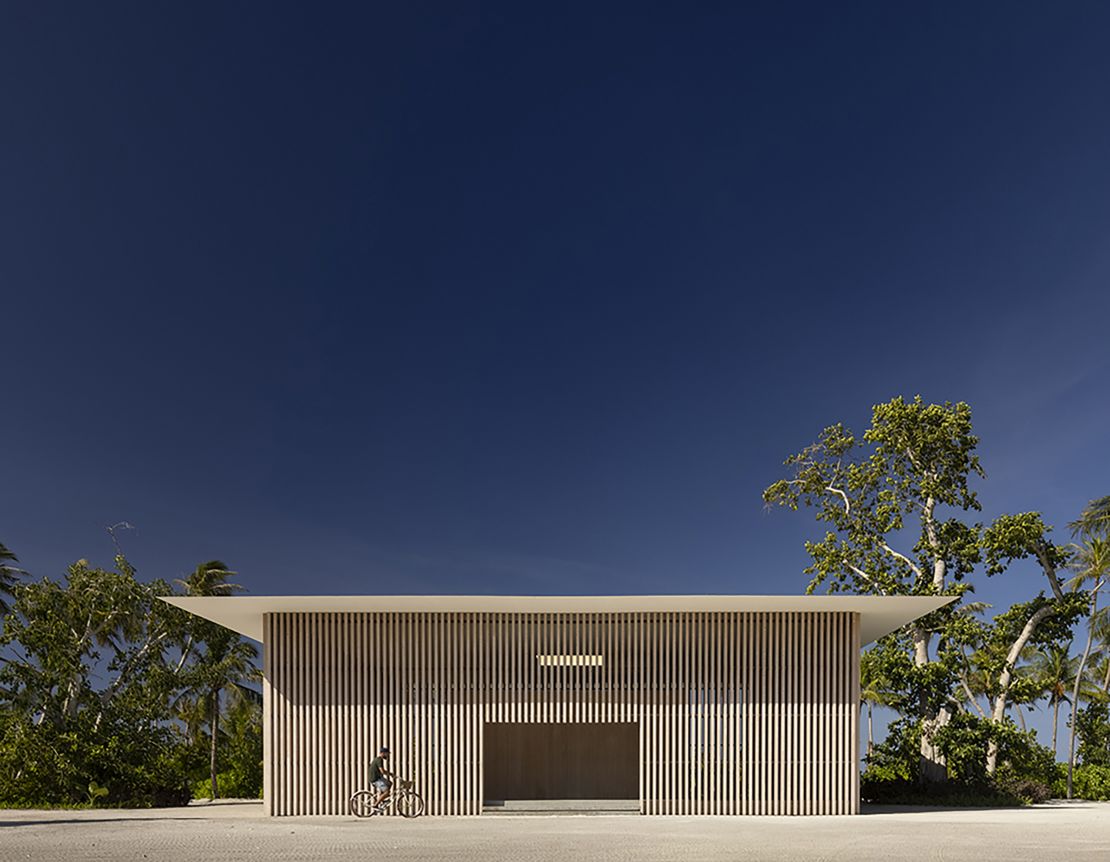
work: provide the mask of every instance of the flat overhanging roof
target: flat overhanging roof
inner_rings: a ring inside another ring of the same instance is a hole
[[[404,595],[357,596],[267,596],[167,597],[163,600],[260,642],[263,638],[263,615],[269,613],[356,613],[379,612],[562,613],[710,612],[844,612],[860,614],[861,646],[869,643],[953,601],[953,597],[825,595],[636,595],[610,596]]]

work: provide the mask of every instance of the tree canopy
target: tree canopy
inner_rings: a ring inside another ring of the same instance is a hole
[[[876,646],[874,660],[891,687],[888,703],[915,718],[920,748],[919,778],[938,781],[950,773],[936,736],[963,704],[971,704],[987,719],[984,769],[993,775],[1009,706],[1037,696],[1036,682],[1016,672],[1024,654],[1033,647],[1049,649],[1069,641],[1076,621],[1086,613],[1091,596],[1081,583],[1064,583],[1060,573],[1073,557],[1072,549],[1053,540],[1051,528],[1038,512],[1005,513],[986,526],[974,518],[981,510],[977,484],[986,478],[973,428],[971,408],[965,403],[928,404],[918,397],[910,401],[898,397],[873,407],[869,427],[859,437],[840,422],[824,429],[815,442],[785,460],[787,474],[766,488],[762,496],[766,505],[811,510],[824,534],[806,542],[810,593],[820,589],[876,595],[951,595],[950,605],[913,623]],[[978,617],[987,607],[968,600],[975,571],[986,577],[1003,576],[1015,562],[1030,559],[1039,565],[1047,588],[987,620]],[[1098,503],[1085,512],[1086,523],[1107,523],[1110,504]],[[977,697],[987,696],[990,710],[978,708]]]
[[[175,591],[166,580],[141,581],[122,553],[112,569],[101,569],[82,559],[69,566],[63,579],[22,580],[12,585],[0,639],[0,804],[78,804],[96,800],[110,804],[154,805],[185,802],[208,771],[205,750],[215,750],[219,712],[231,705],[211,696],[215,680],[245,688],[257,677],[254,648],[242,639],[160,600]],[[192,692],[204,690],[210,701],[208,733],[189,734],[178,705]],[[260,715],[247,709],[231,727],[250,738]],[[228,748],[261,763],[261,746],[246,754],[230,739]],[[236,786],[257,795],[261,787]],[[243,774],[251,771],[227,764]]]

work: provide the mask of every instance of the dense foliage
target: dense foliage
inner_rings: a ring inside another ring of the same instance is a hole
[[[1102,768],[1110,768],[1110,704],[1105,700],[1091,703],[1076,713],[1075,720],[1076,731],[1079,741],[1078,749],[1080,761],[1086,765]]]
[[[236,664],[229,679],[222,661],[228,651],[253,658],[254,650],[234,635],[222,635],[219,657],[212,654],[212,631],[192,616],[160,600],[176,591],[165,581],[142,582],[122,554],[112,570],[96,568],[83,559],[70,566],[63,580],[13,578],[3,586],[8,606],[0,638],[0,804],[18,806],[103,804],[137,807],[186,803],[209,770],[213,726],[223,743],[220,764],[237,794],[258,796],[261,788],[260,716],[252,698],[220,696],[221,689],[234,685],[245,690],[256,673],[250,662]],[[221,732],[217,721],[199,722],[187,709],[199,696],[208,707],[235,712],[235,718]]]
[[[920,750],[921,722],[913,719],[900,719],[891,724],[886,740],[874,746],[862,778],[861,791],[865,801],[880,802],[965,804],[1020,804],[1043,801],[1050,798],[1063,775],[1052,751],[1039,743],[1034,733],[1022,731],[1009,723],[1000,724],[959,710],[936,733],[936,745],[946,764],[949,780],[940,785],[923,785],[917,778],[918,754]],[[992,775],[986,770],[986,753],[993,742],[999,751],[997,768]]]
[[[1084,764],[1079,766],[1075,772],[1073,792],[1077,798],[1101,801],[1110,801],[1110,767],[1106,766]]]

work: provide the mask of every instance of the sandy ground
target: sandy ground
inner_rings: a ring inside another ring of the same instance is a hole
[[[632,862],[696,860],[973,860],[980,862],[1029,859],[1110,862],[1110,803],[1059,803],[1025,809],[999,810],[872,808],[859,817],[752,818],[601,816],[506,816],[458,819],[426,817],[411,821],[388,817],[361,821],[350,818],[266,818],[257,802],[225,802],[151,811],[0,811],[0,860],[65,860],[216,860],[230,862],[241,860],[365,860],[372,857],[402,860],[479,862],[600,859]]]

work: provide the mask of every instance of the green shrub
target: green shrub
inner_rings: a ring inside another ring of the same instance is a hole
[[[64,732],[46,722],[35,724],[25,718],[9,718],[0,737],[0,801],[7,805],[22,806],[58,805],[69,806],[96,804],[133,807],[155,807],[186,804],[192,796],[186,776],[175,758],[176,735],[170,728],[142,726],[104,720],[96,727],[79,716]],[[106,791],[93,793],[92,786]]]
[[[1073,776],[1073,795],[1078,798],[1097,801],[1110,801],[1110,766],[1084,764],[1075,768]]]
[[[253,776],[234,771],[228,771],[217,774],[217,786],[221,798],[250,799],[257,799],[262,797],[262,789],[259,781],[255,781]],[[211,798],[211,783],[209,778],[193,783],[192,789],[194,798]]]

